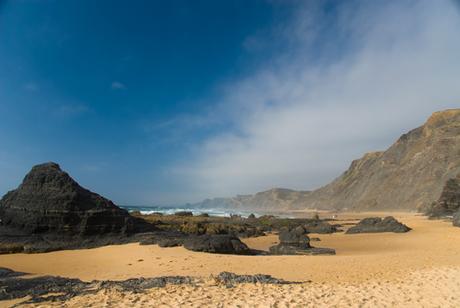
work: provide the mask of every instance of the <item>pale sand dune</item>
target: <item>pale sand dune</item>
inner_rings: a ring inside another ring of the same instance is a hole
[[[424,307],[460,307],[460,228],[454,228],[449,222],[431,221],[413,214],[395,213],[395,217],[414,229],[406,234],[387,233],[347,235],[340,233],[329,235],[311,235],[321,238],[321,242],[312,242],[315,246],[336,248],[337,256],[239,256],[219,255],[191,252],[181,248],[163,248],[133,244],[105,247],[94,249],[56,252],[31,255],[24,254],[0,255],[0,266],[35,274],[47,274],[79,278],[85,280],[100,279],[124,279],[134,277],[149,277],[167,275],[187,275],[204,277],[224,271],[249,274],[262,273],[285,279],[306,282],[299,285],[272,286],[268,285],[240,285],[231,289],[215,285],[210,280],[199,286],[169,286],[163,289],[153,289],[144,294],[122,294],[116,290],[100,292],[96,295],[77,297],[67,302],[67,306],[95,306],[114,305],[141,306],[145,305],[162,306],[217,306],[221,303],[225,306],[266,306],[275,305],[279,307],[292,306],[330,306],[346,307],[350,306],[379,307],[385,306]],[[278,240],[275,235],[244,240],[250,247],[261,249],[266,249]]]

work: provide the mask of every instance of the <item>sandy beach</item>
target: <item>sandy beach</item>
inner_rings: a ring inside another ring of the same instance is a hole
[[[311,237],[319,237],[320,241],[311,242],[318,247],[336,248],[337,256],[245,256],[223,255],[192,252],[181,247],[161,248],[156,245],[144,246],[133,244],[110,246],[92,249],[63,251],[38,254],[13,254],[0,256],[0,266],[36,275],[51,275],[81,279],[87,281],[96,280],[122,280],[135,277],[151,277],[173,275],[187,275],[202,278],[202,283],[192,286],[168,286],[164,288],[153,289],[141,294],[123,293],[116,290],[104,291],[94,295],[78,296],[65,303],[45,303],[60,306],[108,306],[112,305],[141,306],[258,306],[263,307],[270,306],[283,307],[287,306],[368,307],[458,307],[460,303],[460,248],[457,244],[460,240],[460,229],[452,227],[450,222],[431,220],[414,214],[392,213],[399,220],[411,227],[412,231],[402,234],[387,233],[347,235],[343,233],[323,235],[312,234]],[[216,284],[210,276],[227,270],[239,274],[254,274],[261,273],[300,283],[292,285],[273,285],[243,284],[230,288]],[[252,248],[265,250],[278,241],[276,234],[243,240]],[[367,214],[339,216],[345,224],[351,219],[361,217]],[[2,302],[5,307],[13,302]]]

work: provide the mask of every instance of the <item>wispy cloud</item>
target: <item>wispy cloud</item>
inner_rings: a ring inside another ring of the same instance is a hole
[[[113,83],[112,81],[111,88],[113,90],[125,90],[126,88],[126,86],[122,83],[118,81],[114,81]]]
[[[232,121],[234,129],[207,137],[195,147],[192,158],[184,164],[174,166],[169,171],[186,184],[191,200],[205,197],[253,192],[275,186],[311,189],[326,183],[346,169],[351,160],[360,157],[364,152],[383,149],[402,133],[421,124],[432,111],[460,106],[460,35],[460,15],[453,1],[384,1],[366,2],[344,1],[338,9],[332,27],[330,17],[318,6],[302,5],[291,22],[277,26],[270,39],[289,46],[272,61],[259,70],[238,81],[225,85],[219,105],[220,121]],[[258,40],[251,37],[251,46]]]

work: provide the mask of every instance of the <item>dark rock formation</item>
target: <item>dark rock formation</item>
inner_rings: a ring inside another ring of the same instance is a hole
[[[0,268],[0,301],[4,300],[19,299],[23,298],[24,301],[17,305],[22,305],[52,302],[56,302],[60,305],[73,297],[92,294],[96,294],[104,290],[114,290],[125,292],[139,293],[152,288],[160,288],[169,285],[196,285],[203,282],[200,278],[185,276],[167,276],[147,278],[134,278],[122,281],[97,281],[87,282],[75,279],[51,276],[29,277],[25,276],[26,274],[17,272],[4,268]],[[222,272],[213,278],[216,283],[232,287],[236,284],[243,283],[282,284],[293,284],[298,283],[275,278],[269,275],[260,274],[254,275],[239,275],[228,272]]]
[[[4,268],[0,268],[0,300],[5,300],[23,298],[27,296],[31,298],[20,304],[25,304],[38,303],[52,301],[65,301],[76,296],[90,294],[95,294],[101,290],[112,289],[131,292],[141,292],[147,289],[160,287],[164,287],[168,284],[174,284],[174,285],[195,283],[197,279],[187,276],[169,276],[149,278],[137,278],[120,281],[98,281],[86,282],[76,279],[51,276],[32,277],[32,278],[17,276],[24,276],[24,273],[18,273]]]
[[[305,255],[328,254],[335,254],[335,250],[327,248],[317,248],[311,247],[309,238],[307,235],[307,231],[301,226],[299,226],[294,229],[283,228],[279,234],[279,238],[280,242],[278,245],[272,246],[269,250],[271,254],[282,255],[295,255],[300,254]]]
[[[307,233],[328,234],[333,233],[338,231],[337,227],[334,225],[332,225],[327,222],[317,219],[311,219],[306,222],[303,226]]]
[[[239,237],[250,237],[261,236],[265,235],[261,228],[254,226],[242,223],[221,223],[207,222],[185,221],[180,227],[180,231],[186,234],[197,235],[201,235],[205,234],[209,235],[224,234],[228,234],[233,235]]]
[[[460,210],[456,212],[453,217],[453,226],[460,227]]]
[[[275,278],[269,275],[262,274],[250,275],[239,275],[234,273],[228,272],[222,272],[213,278],[217,283],[226,285],[228,287],[232,287],[236,284],[243,283],[250,283],[271,284],[290,284],[294,283],[280,279]]]
[[[357,225],[347,230],[346,234],[367,233],[390,232],[398,233],[402,233],[410,231],[412,229],[397,221],[393,216],[388,216],[383,219],[378,217],[374,217],[362,219]]]
[[[213,253],[232,254],[251,254],[251,250],[247,246],[247,245],[241,242],[239,238],[231,235],[203,235],[199,236],[192,236],[188,238],[184,241],[184,247],[189,250],[196,251]]]
[[[455,213],[460,209],[460,174],[458,174],[456,178],[449,179],[446,183],[440,196],[438,200],[432,204],[427,213],[430,217],[434,218],[446,216],[451,216]]]
[[[193,216],[193,213],[189,211],[177,211],[179,212],[175,212],[174,215],[176,216],[180,216],[184,217]]]
[[[248,217],[248,219],[256,219],[256,217],[252,212]]]
[[[140,245],[153,245],[157,244],[161,247],[173,247],[182,246],[184,242],[188,235],[175,231],[159,231],[146,234],[142,234],[142,238],[139,242]]]
[[[9,192],[0,200],[0,222],[2,226],[21,230],[27,234],[50,233],[73,235],[97,235],[111,233],[117,233],[128,234],[149,229],[150,225],[129,215],[127,211],[121,209],[105,198],[82,187],[75,181],[55,163],[47,163],[34,166],[17,189]]]

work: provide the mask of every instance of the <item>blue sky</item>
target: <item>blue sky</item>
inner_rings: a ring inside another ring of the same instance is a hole
[[[203,198],[253,192],[278,186],[300,189],[312,189],[326,183],[345,170],[350,162],[367,151],[383,149],[402,133],[422,123],[431,112],[441,109],[459,107],[460,23],[457,3],[452,1],[283,1],[87,1],[17,0],[0,2],[0,195],[17,186],[32,165],[46,161],[56,161],[83,185],[108,197],[121,204],[174,204],[197,201]]]

